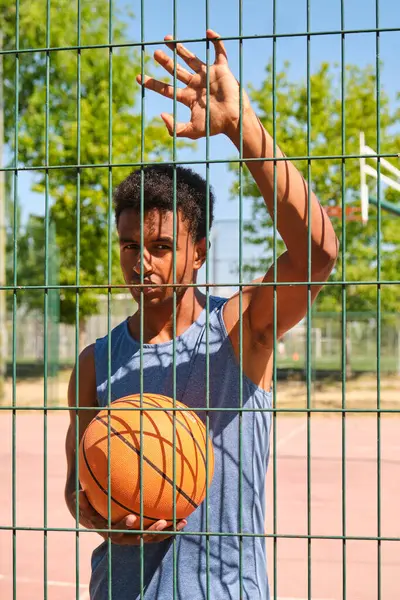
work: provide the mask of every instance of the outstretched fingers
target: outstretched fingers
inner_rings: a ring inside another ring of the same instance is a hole
[[[174,59],[168,56],[161,50],[157,50],[154,54],[155,60],[169,73],[174,76],[175,72]],[[187,85],[192,78],[192,74],[179,64],[177,62],[176,67],[176,76],[178,80]]]
[[[168,48],[173,51],[176,47],[176,52],[181,59],[194,71],[197,73],[199,73],[204,70],[205,64],[194,54],[186,48],[183,44],[179,43],[170,43],[169,40],[173,39],[173,36],[167,35],[164,39]]]
[[[142,85],[146,88],[156,92],[168,98],[173,99],[174,97],[174,86],[169,84],[147,76],[145,76],[143,81],[141,75],[138,75],[136,79],[137,79],[138,83]],[[176,88],[176,98],[179,102],[186,103],[185,95],[183,90],[179,88]]]
[[[206,33],[207,38],[213,43],[215,51],[216,58],[215,59],[215,64],[227,64],[228,60],[227,53],[223,42],[219,39],[220,37],[218,33],[210,29],[208,29]]]
[[[170,34],[164,38],[166,42],[167,47],[173,51],[176,46],[176,52],[186,63],[193,70],[198,73],[204,70],[206,65],[194,54],[186,48],[183,44],[177,43],[169,43],[169,40],[174,39]],[[222,41],[219,34],[213,30],[209,29],[206,32],[207,39],[213,43],[216,57],[215,60],[215,64],[221,65],[222,64],[227,64],[228,58],[224,43]]]

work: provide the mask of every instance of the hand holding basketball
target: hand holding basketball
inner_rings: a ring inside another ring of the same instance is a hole
[[[102,516],[98,514],[89,502],[85,493],[82,489],[79,492],[79,523],[88,529],[108,529],[108,525],[106,520]],[[108,534],[99,532],[99,536],[100,534],[105,540]],[[75,502],[76,495],[73,491],[72,496]]]
[[[139,545],[141,537],[130,532],[131,530],[140,528],[140,518],[131,514],[126,516],[119,522],[112,525],[112,528],[116,530],[127,530],[128,533],[121,532],[109,534],[105,531],[104,533],[98,532],[106,541],[109,537],[114,544],[123,545]],[[97,513],[88,500],[85,493],[82,489],[79,493],[79,518],[80,524],[89,529],[105,530],[109,529],[107,520]],[[146,543],[157,543],[163,541],[172,535],[171,529],[165,520],[159,520],[146,530],[150,533],[143,534],[143,541]],[[187,520],[181,520],[177,525],[177,531],[181,531],[187,524]],[[164,530],[169,532],[164,535],[159,534],[155,535],[151,533],[155,531],[159,532]]]
[[[168,526],[167,522],[164,520],[160,520],[153,524],[146,531],[149,533],[143,534],[143,541],[146,543],[157,543],[165,540],[173,535],[170,531],[174,528]],[[139,545],[141,537],[140,535],[133,535],[130,533],[116,533],[114,534],[110,534],[111,541],[116,544],[123,545]],[[112,526],[115,529],[140,529],[140,518],[134,515],[129,515],[117,524]],[[187,520],[183,520],[179,522],[178,521],[176,530],[180,531],[187,525]],[[165,531],[169,533],[155,535],[153,532],[160,532]]]

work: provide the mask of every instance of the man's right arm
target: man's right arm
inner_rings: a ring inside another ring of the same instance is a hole
[[[76,454],[79,449],[79,443],[86,428],[99,410],[96,397],[96,384],[94,358],[94,345],[90,345],[82,351],[79,357],[78,364],[78,369],[75,365],[71,375],[68,388],[68,401],[70,418],[70,422],[66,437],[67,479],[65,489],[65,498],[67,506],[72,516],[76,518],[76,496],[79,492],[79,486],[76,490]],[[79,407],[93,407],[93,410],[79,410]],[[80,519],[81,524],[87,527],[88,525],[85,519]],[[78,373],[78,387],[76,382]]]
[[[68,399],[70,422],[66,437],[67,477],[65,489],[65,500],[72,517],[76,518],[77,507],[79,509],[79,524],[89,529],[108,530],[108,521],[96,512],[89,502],[84,491],[77,487],[76,474],[76,454],[79,450],[79,444],[88,425],[98,412],[100,408],[97,402],[94,351],[94,345],[90,345],[82,351],[79,357],[78,366],[78,374],[75,366],[70,377],[68,392]],[[140,520],[136,515],[130,514],[125,517],[118,523],[114,524],[113,528],[121,531],[117,533],[105,534],[99,532],[103,539],[110,537],[112,542],[121,545],[139,545],[141,536],[129,531],[139,528]],[[143,541],[147,543],[158,543],[170,537],[170,530],[166,520],[159,520],[149,527],[143,537]],[[177,522],[177,531],[181,531],[188,522],[184,519]],[[165,531],[165,535],[155,535],[154,532],[160,532]],[[79,410],[79,407],[87,407],[87,410]],[[78,388],[78,397],[75,393]],[[78,387],[76,381],[78,375]],[[128,533],[122,533],[122,529]],[[79,501],[77,506],[77,496]]]

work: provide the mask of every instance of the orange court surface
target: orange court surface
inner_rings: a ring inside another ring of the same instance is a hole
[[[342,420],[340,416],[321,416],[313,413],[310,419],[310,458],[307,462],[307,416],[278,416],[276,432],[276,461],[271,457],[267,483],[267,534],[273,534],[273,466],[276,462],[276,532],[284,537],[278,537],[276,543],[276,598],[280,600],[338,600],[345,598],[352,600],[398,600],[400,596],[400,512],[398,508],[400,493],[400,417],[382,414],[380,442],[380,499],[378,492],[378,444],[376,416],[346,416],[346,444],[342,444]],[[74,521],[65,507],[63,493],[65,478],[64,438],[68,422],[67,411],[49,409],[47,420],[47,520],[45,523],[44,482],[44,413],[24,411],[16,415],[16,492],[15,519],[17,527],[28,529],[15,531],[16,564],[15,568],[16,598],[20,600],[38,600],[46,597],[50,600],[89,599],[88,587],[91,550],[100,542],[100,537],[91,531],[79,534],[79,581],[76,585],[76,537],[74,532],[52,531],[52,528],[74,527]],[[2,482],[0,500],[0,599],[5,600],[13,599],[12,466],[12,413],[3,410],[0,414],[0,470]],[[273,538],[268,537],[268,569],[272,586],[274,574]],[[44,557],[45,539],[47,546],[47,597],[44,588]],[[41,528],[45,525],[50,529],[46,534],[29,528]],[[310,493],[308,498],[307,485],[308,472],[310,477]],[[307,531],[317,538],[308,542]],[[345,497],[345,519],[341,503]],[[345,493],[342,484],[344,472],[346,481]],[[341,537],[344,533],[349,539],[344,543]],[[379,545],[375,538],[379,533],[381,540]],[[324,536],[339,537],[325,540]]]

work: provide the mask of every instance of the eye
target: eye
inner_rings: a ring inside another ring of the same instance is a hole
[[[155,245],[154,248],[157,251],[168,251],[170,250],[170,246],[169,245],[160,243]]]
[[[125,244],[123,247],[123,249],[124,251],[129,250],[138,250],[139,246],[136,244],[132,243],[130,244]]]

